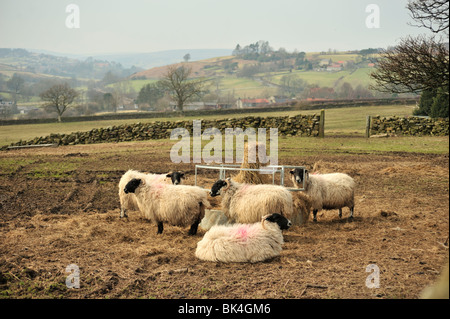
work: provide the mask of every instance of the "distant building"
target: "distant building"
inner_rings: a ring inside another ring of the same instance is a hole
[[[290,100],[287,96],[271,96],[269,99],[270,104],[286,103],[287,102]]]
[[[319,66],[326,66],[330,64],[330,60],[328,59],[323,59],[319,61]]]
[[[12,112],[14,104],[14,102],[10,101],[3,101],[1,98],[0,100],[0,115],[2,116],[6,116]]]
[[[236,107],[239,109],[253,107],[262,107],[266,106],[271,103],[270,102],[268,99],[241,99],[239,98],[236,102]]]
[[[220,104],[216,102],[204,102],[198,101],[200,102],[190,102],[186,103],[182,106],[184,111],[203,110],[212,110],[222,108],[227,108],[228,104]],[[173,102],[169,103],[171,109],[175,111],[177,110],[177,103]]]
[[[20,114],[26,114],[32,111],[36,111],[41,110],[38,107],[34,106],[18,106],[17,109]]]
[[[0,101],[0,106],[6,107],[4,106],[10,106],[14,104],[12,101],[3,101],[1,98]]]
[[[332,64],[327,66],[326,70],[330,72],[341,71],[342,69],[342,65],[338,63],[332,63]]]

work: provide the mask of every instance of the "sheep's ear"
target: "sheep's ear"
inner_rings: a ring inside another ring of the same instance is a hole
[[[292,176],[294,173],[294,169],[293,169],[289,171]]]
[[[167,176],[165,177],[171,178],[172,176],[172,171],[171,171],[165,175]]]
[[[185,173],[183,172],[179,172],[181,178],[185,178]]]
[[[271,215],[269,214],[262,217],[262,219],[261,224],[263,229],[266,229],[265,224],[265,222],[267,219],[268,221]]]

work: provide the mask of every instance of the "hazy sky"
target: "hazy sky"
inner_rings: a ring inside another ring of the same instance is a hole
[[[0,0],[0,47],[39,49],[68,53],[96,54],[100,53],[149,52],[174,49],[234,48],[238,43],[242,46],[261,40],[267,40],[274,49],[283,47],[289,51],[296,49],[300,51],[325,51],[329,49],[345,50],[394,45],[400,38],[410,34],[424,33],[425,30],[407,25],[411,20],[405,7],[408,0],[316,0],[312,1],[296,0],[134,0]],[[367,28],[365,22],[368,15],[365,8],[370,4],[377,4],[380,10],[380,28]],[[66,19],[70,13],[65,13],[68,4],[75,4],[79,7],[80,27],[71,29],[66,26]]]

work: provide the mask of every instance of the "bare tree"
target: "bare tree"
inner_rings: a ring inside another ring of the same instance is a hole
[[[14,103],[12,112],[15,113],[17,110],[17,104],[18,96],[21,92],[25,81],[24,80],[21,76],[16,73],[14,73],[11,79],[6,82],[6,84],[12,95]]]
[[[58,84],[53,86],[49,89],[45,91],[40,94],[41,99],[46,102],[45,106],[56,111],[58,115],[58,122],[62,122],[61,121],[62,114],[66,111],[67,107],[71,104],[78,95],[78,92],[70,87],[67,83],[62,84]]]
[[[435,89],[441,87],[447,87],[449,84],[449,72],[448,68],[449,60],[449,53],[444,43],[437,43],[433,37],[420,36],[415,38],[411,37],[401,40],[400,44],[392,49],[383,51],[382,56],[378,61],[377,70],[369,75],[374,79],[376,84],[370,87],[383,92],[401,93],[418,92],[428,89]]]
[[[184,104],[189,100],[196,96],[200,96],[203,91],[204,84],[204,80],[199,80],[189,79],[193,69],[183,66],[169,66],[167,72],[159,82],[159,85],[167,91],[173,101],[177,102],[177,108],[179,111],[183,111]]]
[[[425,90],[435,90],[438,88],[447,88],[443,91],[448,95],[449,75],[449,52],[448,47],[438,33],[445,32],[448,36],[449,24],[449,8],[448,1],[440,0],[410,0],[407,7],[413,18],[418,24],[417,26],[426,28],[437,34],[434,36],[428,36],[408,37],[400,41],[400,44],[392,49],[382,51],[377,67],[376,71],[371,74],[376,84],[370,87],[383,92],[403,93],[416,92],[421,92]]]
[[[407,6],[411,16],[418,24],[411,24],[411,25],[420,27],[424,27],[430,30],[435,33],[439,33],[443,31],[448,35],[449,23],[449,4],[448,0],[410,0]]]

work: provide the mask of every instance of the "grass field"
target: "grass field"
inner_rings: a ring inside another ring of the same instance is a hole
[[[321,87],[331,87],[335,88],[341,84],[345,82],[349,83],[354,87],[361,85],[365,87],[372,83],[368,73],[373,72],[373,68],[359,68],[354,71],[352,70],[345,70],[334,72],[329,72],[325,71],[321,72],[313,71],[301,71],[297,70],[292,72],[280,72],[272,74],[267,78],[274,83],[279,84],[283,76],[288,75],[293,75],[305,81],[311,85],[317,85]]]
[[[227,76],[220,80],[219,88],[223,94],[232,93],[236,97],[244,98],[248,98],[261,97],[269,95],[275,95],[277,89],[264,86],[261,82],[254,80],[246,78],[238,78],[234,76]],[[216,88],[212,88],[213,91]]]
[[[198,119],[198,117],[177,117],[173,118],[142,119],[95,121],[59,123],[34,124],[7,126],[0,126],[0,146],[9,144],[22,140],[27,140],[35,137],[48,135],[51,133],[68,133],[80,131],[87,131],[95,128],[139,122],[169,121]],[[391,116],[395,115],[402,116],[407,116],[412,114],[413,106],[395,105],[386,105],[384,106],[373,106],[344,108],[332,109],[326,110],[325,121],[325,133],[329,135],[363,135],[365,128],[366,115],[372,115]],[[320,112],[317,110],[307,110],[303,111],[271,112],[251,114],[253,116],[291,116],[299,114],[303,114],[307,115]],[[230,115],[219,115],[203,116],[202,119],[217,119],[235,117],[244,117],[250,114]]]

